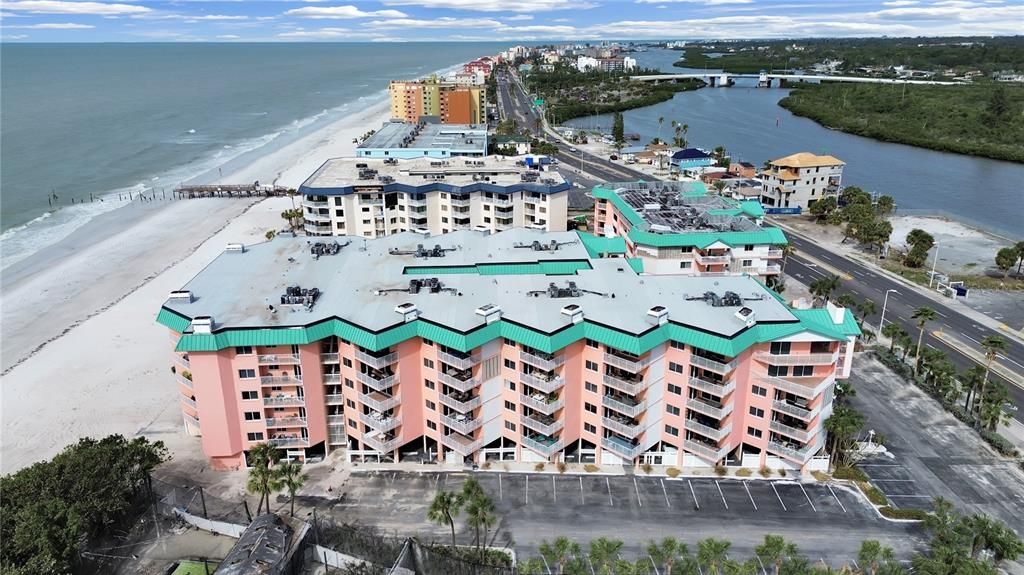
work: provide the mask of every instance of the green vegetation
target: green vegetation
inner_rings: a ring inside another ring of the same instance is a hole
[[[825,126],[846,132],[876,139],[938,150],[1018,162],[1024,162],[1024,148],[1019,143],[1024,140],[1024,88],[984,84],[957,86],[846,84],[799,85],[778,103],[796,115],[808,117]]]
[[[214,573],[218,563],[214,562],[208,562],[205,564],[201,561],[180,561],[171,575],[208,575]]]
[[[38,463],[0,479],[0,539],[3,543],[0,553],[0,571],[12,575],[42,575],[74,572],[83,551],[93,542],[114,528],[126,529],[148,505],[152,469],[171,458],[162,442],[152,442],[140,437],[129,440],[119,434],[99,440],[85,438],[66,448],[51,460]]]
[[[906,242],[911,248],[904,257],[903,262],[905,266],[913,268],[920,268],[924,263],[927,253],[935,245],[934,237],[926,231],[916,228],[910,231],[906,238]]]
[[[465,512],[467,526],[473,530],[474,559],[489,564],[493,564],[494,557],[484,548],[488,546],[490,529],[498,522],[494,501],[489,497],[475,478],[469,478],[458,492],[440,491],[435,495],[427,512],[427,519],[434,524],[450,527],[452,541],[451,550],[458,551],[455,528],[455,519],[460,513]]]
[[[1004,279],[1015,264],[1017,268],[1016,273],[1020,275],[1024,266],[1024,240],[1010,247],[999,249],[995,256],[995,262],[998,269],[1003,272]]]
[[[848,186],[842,190],[838,200],[834,197],[823,198],[811,205],[809,210],[819,224],[834,225],[845,223],[843,242],[853,238],[877,253],[881,253],[882,246],[889,242],[893,226],[884,218],[894,209],[894,202],[891,196],[882,196],[873,201],[871,194],[855,186]]]

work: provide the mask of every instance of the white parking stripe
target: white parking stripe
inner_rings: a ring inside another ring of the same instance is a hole
[[[529,503],[528,498],[529,477],[529,475],[526,476],[525,489],[525,493],[524,491],[525,497],[525,502],[528,506]]]
[[[774,483],[771,483],[771,486],[777,497],[779,501],[782,506],[784,511],[788,511],[776,488]]]
[[[847,511],[845,507],[841,501],[837,496],[833,490],[830,485],[827,485],[828,489],[842,509],[845,514]]]
[[[557,491],[555,482],[555,478],[556,477],[552,476],[553,497],[553,502],[557,503]]]
[[[612,506],[614,505],[613,501],[612,494],[610,487],[610,482],[607,476],[606,478],[606,484],[609,496],[609,501]]]
[[[499,501],[503,500],[502,481],[500,472],[498,475],[499,491]]]
[[[642,503],[639,492],[637,481],[635,477],[634,478],[634,485],[638,501],[639,506],[642,507]]]
[[[687,480],[695,505],[696,509],[698,510],[700,509],[698,500],[697,500],[692,484],[691,480]]]
[[[662,478],[661,480],[660,480],[666,502],[668,508],[671,508],[671,504],[669,499],[667,495],[667,492],[664,481]]]
[[[585,505],[584,491],[583,486],[582,476],[580,476],[579,479],[580,490],[581,500],[581,505]]]
[[[743,484],[746,491],[755,511],[757,510],[757,507],[751,493],[750,494],[749,488],[746,481],[744,481]]]
[[[719,492],[726,510],[728,510],[728,504],[721,489],[719,482],[716,479],[715,483],[717,488]]]
[[[817,511],[813,503],[809,497],[808,493],[807,493],[802,484],[798,484],[803,492],[805,496],[805,497],[815,513]]]

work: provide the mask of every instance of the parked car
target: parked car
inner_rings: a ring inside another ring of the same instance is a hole
[[[617,155],[613,154],[611,155],[610,155],[609,159],[613,161],[618,160],[619,158]]]

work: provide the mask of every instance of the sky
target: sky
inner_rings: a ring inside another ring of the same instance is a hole
[[[891,36],[1011,35],[1024,33],[1024,0],[352,0],[344,1],[328,0],[0,0],[0,39],[5,42],[148,42],[157,41],[278,42],[332,41],[337,42],[460,41],[528,42],[574,40],[658,40],[720,38],[773,38]]]

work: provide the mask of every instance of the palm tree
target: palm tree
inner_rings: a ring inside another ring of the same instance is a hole
[[[981,342],[981,346],[985,351],[986,363],[984,377],[981,384],[980,397],[985,398],[985,389],[990,373],[992,364],[998,356],[1000,352],[1005,352],[1008,346],[1006,340],[997,335],[992,335],[984,338]]]
[[[923,336],[927,322],[933,320],[937,316],[936,311],[928,307],[924,306],[916,309],[912,315],[912,319],[916,319],[919,330],[919,336],[915,353],[917,360],[915,368],[915,373],[919,375],[921,366],[921,348],[923,341]]]
[[[913,342],[912,338],[905,331],[899,338],[897,344],[902,350],[901,360],[905,361],[911,349]]]
[[[764,563],[770,563],[774,565],[774,571],[775,575],[779,575],[784,561],[787,558],[797,555],[797,548],[795,544],[786,542],[783,536],[777,535],[765,535],[763,543],[755,547],[754,551],[758,558]]]
[[[549,565],[553,564],[558,566],[556,573],[566,573],[566,562],[571,558],[579,555],[581,551],[579,544],[563,536],[558,536],[553,543],[548,543],[546,540],[542,542],[539,548],[539,552]]]
[[[612,540],[604,537],[600,537],[591,541],[588,554],[591,564],[602,575],[612,575],[614,572],[614,562],[623,546],[623,542],[618,540]]]
[[[735,560],[727,560],[723,562],[723,571],[725,575],[757,575],[760,571],[759,566],[756,560],[751,559],[743,562]]]
[[[661,133],[662,127],[664,123],[665,119],[663,116],[659,116],[658,121],[658,138],[659,144],[661,141],[660,135]]]
[[[286,210],[281,213],[281,217],[287,220],[289,224],[289,228],[293,229],[298,227],[298,220],[303,218],[303,213],[301,209],[296,208],[292,209]]]
[[[831,294],[840,286],[840,278],[835,275],[830,275],[814,281],[810,287],[811,293],[817,297],[820,297],[826,304],[831,296]]]
[[[685,542],[679,541],[672,537],[666,537],[660,543],[654,541],[650,542],[647,548],[647,552],[655,563],[662,566],[664,575],[671,575],[674,564],[681,556],[687,556],[689,552],[688,547]]]
[[[479,547],[486,544],[489,531],[496,521],[495,511],[495,507],[491,498],[484,494],[478,494],[464,502],[467,519],[467,524],[475,529],[475,544]],[[483,539],[479,538],[481,529],[485,530]]]
[[[275,478],[271,468],[280,458],[280,452],[268,443],[259,443],[249,449],[249,460],[251,467],[246,489],[252,493],[261,495],[258,505],[257,515],[261,515],[265,501],[268,512],[270,508],[269,496],[275,489]]]
[[[999,425],[1009,423],[1010,419],[1009,414],[1004,411],[1003,407],[1009,399],[1009,392],[1006,386],[999,382],[994,382],[992,386],[988,389],[985,395],[981,397],[979,411],[979,421],[984,428],[990,431],[996,431]]]
[[[978,395],[978,391],[981,386],[984,375],[984,369],[980,366],[974,366],[963,372],[960,377],[962,385],[966,393],[965,408],[969,413],[973,413]]]
[[[450,526],[452,539],[452,547],[456,547],[456,541],[454,521],[454,517],[459,513],[462,503],[461,499],[454,493],[442,490],[436,494],[427,512],[427,517],[431,522],[442,526],[446,524]]]
[[[860,316],[859,325],[863,326],[864,321],[871,315],[873,315],[876,311],[876,303],[872,300],[864,300],[856,305],[856,310]]]
[[[852,464],[853,449],[857,436],[863,427],[865,419],[863,414],[847,405],[841,403],[834,406],[832,414],[824,421],[824,427],[828,433],[828,440],[834,464],[838,467],[847,467]]]
[[[867,575],[876,575],[881,562],[883,561],[888,562],[894,560],[894,554],[892,548],[883,545],[879,542],[875,540],[864,540],[858,554],[858,563],[866,569]]]
[[[881,331],[883,335],[890,339],[890,347],[889,349],[890,353],[895,353],[895,348],[897,341],[901,336],[906,335],[905,331],[899,324],[891,323],[884,326]]]
[[[1015,244],[1014,248],[1017,253],[1019,258],[1017,274],[1021,274],[1022,266],[1024,266],[1024,241],[1020,241]]]
[[[856,301],[853,295],[849,294],[841,294],[834,300],[836,304],[840,306],[849,309],[853,309],[856,305]]]
[[[302,465],[296,462],[282,462],[275,470],[277,480],[284,489],[289,493],[290,501],[290,515],[294,517],[295,496],[299,489],[301,489],[308,478],[308,475],[302,472]]]
[[[726,559],[728,552],[731,547],[731,542],[724,540],[712,538],[708,538],[698,542],[698,546],[697,559],[699,563],[705,565],[716,575],[721,575],[721,570],[723,563]]]

